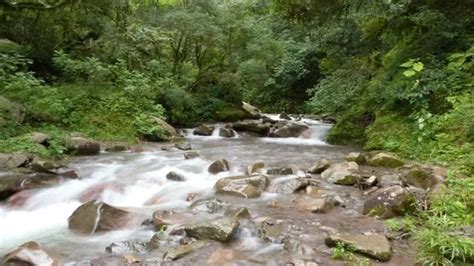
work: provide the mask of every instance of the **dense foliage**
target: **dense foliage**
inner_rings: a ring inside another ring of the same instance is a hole
[[[466,260],[466,246],[472,248],[473,244],[450,242],[440,236],[451,239],[446,232],[454,227],[473,224],[472,181],[474,173],[474,2],[470,0],[443,1],[437,0],[350,1],[344,0],[227,0],[138,1],[134,0],[108,1],[13,1],[0,1],[0,94],[6,98],[0,98],[1,151],[25,149],[24,141],[13,136],[37,129],[61,136],[65,131],[77,131],[97,139],[130,141],[160,129],[148,122],[153,117],[162,117],[176,125],[188,125],[202,121],[233,121],[245,116],[239,108],[241,100],[250,102],[269,112],[302,112],[330,115],[338,121],[329,136],[329,141],[339,144],[357,144],[369,149],[382,149],[396,152],[408,158],[419,159],[449,166],[452,179],[444,196],[458,205],[457,210],[435,202],[430,219],[423,217],[417,222],[427,227],[416,235],[421,245],[421,260],[435,264]],[[25,107],[25,117],[18,117],[21,111],[14,101]],[[460,181],[454,177],[469,177]],[[457,216],[471,213],[462,219]],[[54,153],[62,153],[59,146]],[[455,243],[446,248],[445,243]]]

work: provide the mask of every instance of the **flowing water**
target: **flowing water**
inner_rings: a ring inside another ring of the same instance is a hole
[[[299,138],[279,139],[238,136],[231,138],[222,138],[215,134],[209,137],[186,135],[194,150],[198,150],[201,157],[184,161],[183,151],[176,150],[168,151],[161,150],[162,144],[147,144],[143,153],[102,153],[98,156],[76,158],[71,166],[80,174],[80,179],[67,181],[59,185],[30,193],[24,203],[19,206],[0,206],[0,256],[24,242],[34,240],[60,254],[64,262],[73,265],[77,262],[82,262],[105,255],[105,247],[114,241],[135,240],[148,241],[154,233],[149,227],[139,227],[93,236],[80,236],[70,232],[67,227],[67,219],[75,209],[83,203],[93,199],[98,199],[115,206],[132,208],[136,211],[151,215],[154,211],[171,209],[185,211],[190,204],[186,199],[192,193],[196,193],[201,198],[214,196],[213,186],[220,177],[243,174],[247,166],[257,161],[265,162],[267,167],[278,166],[291,166],[298,169],[308,169],[317,159],[324,158],[338,160],[354,149],[349,147],[332,146],[325,143],[324,136],[331,126],[307,119],[302,121],[310,126],[310,138]],[[320,186],[336,192],[344,197],[348,203],[346,208],[340,208],[328,214],[303,213],[295,209],[293,202],[298,195],[281,195],[266,193],[260,198],[251,200],[231,198],[223,198],[236,206],[244,206],[250,209],[253,218],[268,217],[279,220],[288,225],[288,234],[294,234],[314,249],[309,254],[323,264],[331,264],[329,250],[323,243],[325,230],[336,229],[363,233],[368,231],[377,232],[383,230],[382,223],[359,214],[361,207],[360,192],[356,189],[320,183]],[[252,230],[242,227],[235,242],[225,247],[235,252],[235,260],[246,264],[276,262],[293,256],[282,251],[282,245],[268,243],[257,238]],[[207,173],[207,167],[213,160],[226,158],[231,164],[231,171],[214,175]],[[223,247],[214,245],[184,259],[190,263],[205,264],[216,249]],[[186,177],[186,182],[175,182],[166,179],[166,174],[172,170]],[[395,247],[396,251],[406,252],[406,247]]]

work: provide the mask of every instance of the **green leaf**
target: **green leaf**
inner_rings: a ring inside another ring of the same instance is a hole
[[[418,72],[422,71],[424,68],[424,64],[420,62],[417,62],[413,64],[413,69]]]
[[[414,62],[411,60],[409,61],[408,61],[400,65],[400,67],[406,68],[410,68],[412,67]]]
[[[416,72],[410,69],[411,70],[407,70],[403,72],[403,75],[406,77],[412,77],[417,74],[416,73]]]

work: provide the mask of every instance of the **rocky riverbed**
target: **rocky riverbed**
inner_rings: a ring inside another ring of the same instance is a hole
[[[327,145],[323,137],[331,126],[311,119],[268,115],[259,119],[227,124],[204,125],[183,131],[184,139],[176,144],[145,144],[139,149],[122,146],[109,147],[99,154],[77,157],[67,166],[46,164],[39,159],[19,157],[2,160],[10,167],[27,169],[27,173],[5,172],[0,178],[2,201],[0,208],[0,251],[6,265],[25,262],[47,265],[154,265],[162,263],[196,265],[208,264],[213,265],[331,265],[344,264],[331,258],[331,247],[345,246],[354,252],[356,260],[369,260],[372,264],[411,265],[415,263],[415,251],[407,240],[389,235],[383,219],[403,215],[443,184],[444,169],[410,163],[385,152],[361,152],[356,148]],[[82,141],[75,148],[81,151],[80,144],[91,154],[90,149],[97,150],[97,145]],[[49,177],[34,177],[43,173]]]

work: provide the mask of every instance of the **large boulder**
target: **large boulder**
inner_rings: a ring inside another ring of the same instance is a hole
[[[374,216],[378,216],[382,218],[386,219],[405,214],[406,212],[411,210],[414,208],[414,204],[416,200],[415,196],[406,189],[400,186],[394,186],[382,188],[371,194],[369,198],[364,202],[363,210],[363,214],[366,214]]]
[[[211,164],[208,167],[208,172],[213,174],[217,174],[221,172],[229,171],[230,167],[228,161],[224,159],[220,159],[215,161]]]
[[[383,152],[380,152],[375,155],[368,160],[367,162],[370,166],[383,167],[394,168],[402,166],[404,163],[401,159],[394,155],[387,153]]]
[[[351,162],[355,162],[360,165],[365,164],[367,160],[365,156],[362,153],[358,152],[351,152],[345,157],[345,161]]]
[[[251,118],[257,119],[260,118],[261,114],[261,111],[256,107],[248,103],[244,102],[242,102],[242,109],[246,112],[251,116]]]
[[[208,125],[200,125],[192,131],[194,135],[203,136],[210,136],[212,135],[215,128],[214,126]]]
[[[269,133],[271,125],[272,124],[266,123],[262,123],[251,121],[241,121],[232,124],[232,128],[236,131],[241,132],[241,131],[254,133],[260,136],[265,136]]]
[[[99,201],[89,201],[76,209],[68,219],[68,225],[70,230],[77,233],[88,235],[98,233],[102,233],[125,228],[132,226],[139,225],[143,219],[143,215],[142,215],[124,210]]]
[[[357,173],[358,167],[357,163],[353,162],[341,162],[343,163],[332,164],[326,171],[322,172],[321,177],[328,182],[340,185],[346,185],[351,186],[355,184],[359,181],[360,177],[361,176]]]
[[[392,251],[390,243],[385,236],[381,235],[365,235],[343,234],[330,234],[325,240],[326,245],[330,247],[335,247],[339,245],[343,245],[348,249],[369,257],[376,259],[380,261],[385,262],[390,260],[392,255]]]
[[[100,153],[100,144],[97,142],[93,140],[82,137],[71,137],[70,139],[66,141],[66,146],[68,153],[74,154],[77,155],[95,155]]]
[[[265,190],[269,186],[270,182],[267,176],[263,175],[255,174],[257,175],[243,176],[227,177],[219,179],[216,183],[214,187],[217,194],[229,195],[246,198],[258,198]]]
[[[40,188],[52,185],[57,184],[62,181],[62,177],[57,175],[52,174],[40,173],[19,173],[17,174],[10,174],[0,175],[0,200],[4,200],[13,195],[23,190]]]
[[[320,159],[322,160],[318,160],[308,171],[309,173],[314,174],[320,174],[331,166],[332,162],[326,159]]]
[[[292,176],[284,177],[272,180],[271,184],[268,189],[268,192],[274,193],[287,194],[291,194],[305,188],[309,185],[309,181],[307,178],[294,175]]]
[[[298,137],[305,131],[309,129],[309,127],[303,124],[287,121],[280,121],[276,123],[275,123],[271,129],[269,133],[269,137],[280,138],[287,138],[294,137],[294,138]]]
[[[0,169],[11,169],[21,167],[26,165],[29,159],[26,155],[21,154],[17,153],[11,154],[6,154],[0,153]]]
[[[60,260],[54,255],[47,251],[37,242],[31,241],[21,245],[16,249],[9,253],[4,256],[2,265],[8,266],[27,265],[40,265],[57,266],[61,265]]]
[[[195,224],[187,225],[185,229],[187,235],[195,238],[201,240],[214,240],[222,242],[226,242],[230,241],[236,232],[240,224],[238,220],[233,218],[226,217],[222,218],[213,220],[200,222]]]

